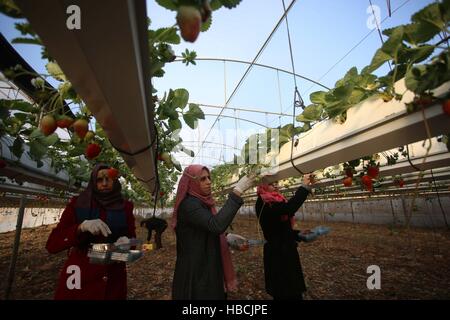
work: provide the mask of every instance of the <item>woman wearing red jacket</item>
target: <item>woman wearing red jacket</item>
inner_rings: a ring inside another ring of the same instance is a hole
[[[65,209],[57,226],[52,231],[47,242],[46,247],[49,253],[57,253],[68,249],[68,258],[61,271],[54,299],[81,299],[85,300],[126,299],[127,295],[127,279],[125,263],[119,262],[108,264],[90,264],[87,254],[90,243],[114,243],[120,238],[125,241],[129,238],[135,238],[135,222],[133,214],[133,203],[122,198],[120,183],[115,175],[110,173],[108,165],[98,164],[94,168],[87,188],[77,197],[73,197]]]

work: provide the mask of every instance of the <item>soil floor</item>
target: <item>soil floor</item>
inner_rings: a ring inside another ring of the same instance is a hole
[[[332,229],[330,233],[310,243],[301,243],[298,248],[308,289],[304,299],[450,299],[450,232],[443,229],[423,229],[361,224],[341,223],[325,223]],[[51,255],[44,248],[49,234],[54,225],[22,230],[13,288],[11,295],[11,299],[52,299],[59,272],[67,256],[67,252]],[[163,235],[163,249],[146,252],[142,258],[136,262],[128,265],[128,299],[155,299],[166,300],[171,298],[171,286],[176,257],[176,243],[174,233],[169,229]],[[229,299],[272,299],[265,293],[262,251],[262,246],[255,246],[246,251],[233,251],[232,256],[239,283],[239,291],[229,294]],[[4,296],[15,233],[9,232],[0,234],[0,282],[1,298]],[[232,224],[233,232],[251,239],[261,239],[262,235],[257,227],[257,221],[254,217],[237,216]],[[372,265],[380,266],[381,273],[381,289],[368,290],[367,279],[371,274],[367,273],[367,268]],[[318,225],[317,222],[297,221],[297,229],[310,229]],[[140,227],[137,219],[136,227],[138,238],[145,240],[147,231]]]

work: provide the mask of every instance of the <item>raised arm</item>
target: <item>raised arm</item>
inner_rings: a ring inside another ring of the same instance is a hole
[[[195,226],[213,233],[222,234],[231,223],[235,215],[243,203],[243,199],[232,192],[229,194],[228,199],[216,215],[213,215],[211,211],[203,206],[200,200],[192,197],[189,197],[184,200],[180,206],[179,211],[179,222],[183,222]]]

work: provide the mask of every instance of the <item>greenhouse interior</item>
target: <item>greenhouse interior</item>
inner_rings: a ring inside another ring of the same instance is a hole
[[[0,299],[9,300],[367,300],[450,300],[450,0],[419,0],[318,1],[310,0],[157,0],[153,1],[87,0],[0,0],[0,274]]]

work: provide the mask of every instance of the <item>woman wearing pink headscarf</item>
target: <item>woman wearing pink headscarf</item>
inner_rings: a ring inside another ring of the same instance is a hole
[[[264,268],[266,292],[271,295],[274,299],[302,299],[302,295],[306,288],[304,281],[301,265],[297,248],[298,231],[293,230],[295,213],[306,199],[311,189],[311,185],[313,181],[311,175],[304,175],[302,184],[291,199],[287,200],[279,191],[276,183],[264,183],[258,186],[257,190],[258,198],[255,207],[257,217],[265,238],[266,242],[264,246]]]
[[[191,165],[185,169],[179,183],[177,193],[171,225],[176,230],[177,244],[177,257],[173,281],[172,298],[179,300],[204,299],[209,300],[226,299],[226,292],[236,290],[237,283],[227,242],[224,234],[243,202],[240,195],[252,185],[253,179],[245,176],[238,182],[220,211],[216,212],[214,199],[211,194],[211,184],[210,171],[203,165]]]

